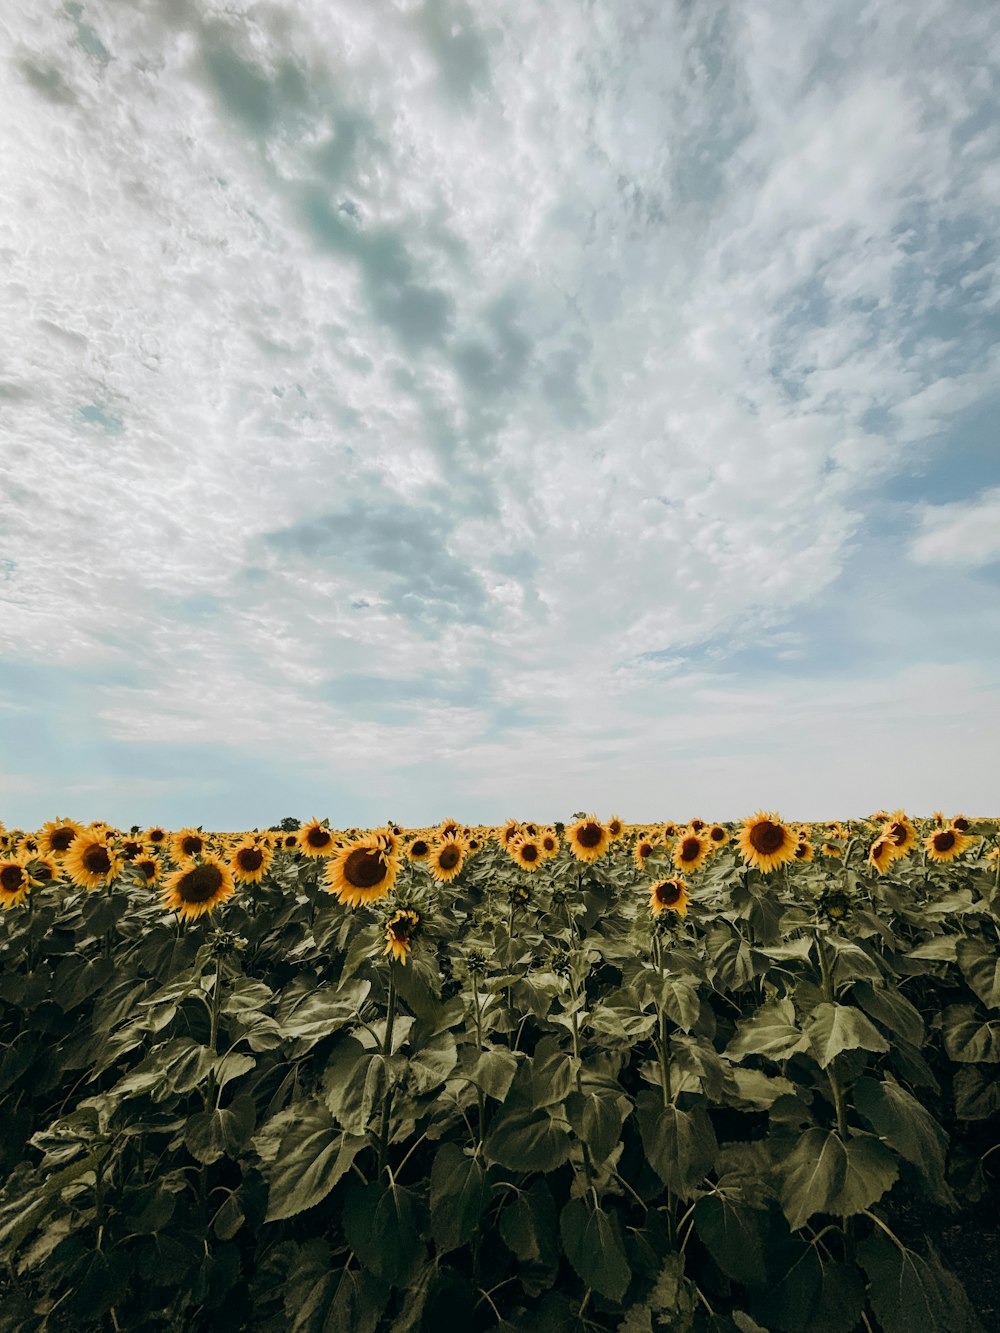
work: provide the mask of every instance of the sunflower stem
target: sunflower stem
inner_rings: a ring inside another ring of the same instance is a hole
[[[34,964],[33,929],[33,894],[30,888],[27,897],[27,971],[29,975],[33,972]]]
[[[477,977],[474,971],[471,976],[473,991],[476,1029],[477,1047],[478,1051],[482,1054],[482,1014],[480,1002]],[[481,1148],[484,1137],[485,1105],[484,1095],[482,1090],[477,1084],[476,1088],[478,1105],[479,1147]]]
[[[391,1049],[397,997],[394,964],[390,961],[389,989],[387,1004],[387,1020],[382,1049],[382,1059],[386,1068]],[[387,1163],[387,1157],[392,1097],[392,1088],[388,1081],[387,1072],[387,1089],[383,1102],[379,1138],[378,1165],[379,1180]]]

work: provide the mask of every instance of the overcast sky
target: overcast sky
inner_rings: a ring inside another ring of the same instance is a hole
[[[717,2],[371,0],[92,0],[5,6],[0,14],[0,273],[0,820],[30,830],[55,817],[234,830],[326,815],[335,827],[566,818],[581,810],[628,820],[740,819],[760,808],[794,819],[851,818],[901,806],[912,814],[1000,815],[1000,269],[1000,10],[992,0]]]

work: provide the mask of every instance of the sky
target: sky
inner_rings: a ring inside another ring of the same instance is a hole
[[[990,0],[846,0],[832,7],[789,0],[465,4],[460,0],[89,0],[0,11],[0,135],[4,158],[0,300],[0,821],[30,830],[55,817],[234,831],[317,817],[336,828],[569,819],[578,811],[632,821],[745,818],[760,809],[801,821],[891,812],[1000,815],[1000,268],[1000,9]]]

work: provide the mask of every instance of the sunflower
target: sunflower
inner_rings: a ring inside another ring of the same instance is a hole
[[[677,836],[678,830],[676,824],[670,822],[660,825],[660,833],[663,838],[673,838]]]
[[[866,862],[877,870],[879,874],[883,874],[895,858],[892,840],[883,834],[872,845]]]
[[[192,857],[203,854],[206,849],[206,840],[200,829],[192,827],[186,827],[168,836],[167,842],[172,860],[178,864]]]
[[[692,833],[699,833],[706,828],[705,821],[699,818],[690,820],[687,827]]]
[[[440,883],[446,883],[456,878],[462,869],[465,851],[464,844],[455,838],[434,842],[428,861],[428,867],[433,878]]]
[[[970,821],[964,815],[960,814],[953,818],[951,822],[951,827],[962,833],[967,833],[970,827]]]
[[[571,851],[576,859],[585,863],[594,863],[606,852],[610,842],[608,829],[593,816],[583,816],[565,831]]]
[[[636,843],[633,854],[633,858],[638,869],[642,870],[646,869],[646,862],[654,853],[656,844],[653,839],[647,836],[642,836]]]
[[[841,891],[835,891],[824,894],[820,902],[820,908],[830,920],[837,921],[847,916],[851,909],[852,902],[849,896]]]
[[[329,856],[335,849],[335,839],[329,828],[323,825],[319,819],[314,818],[306,824],[301,827],[298,833],[298,845],[303,854],[309,857],[316,858]]]
[[[183,918],[192,919],[209,912],[232,895],[235,887],[232,872],[224,860],[213,854],[188,859],[187,863],[167,876],[163,883],[162,894],[164,910],[177,912]]]
[[[61,858],[68,850],[75,838],[83,832],[83,826],[78,822],[66,819],[58,819],[46,823],[38,833],[39,848],[46,854]]]
[[[520,867],[530,871],[537,871],[543,858],[539,839],[528,836],[524,836],[512,840],[509,846],[509,851],[512,858]]]
[[[144,876],[147,884],[155,883],[160,876],[160,863],[154,854],[139,856],[133,864]]]
[[[324,874],[328,891],[336,894],[342,904],[353,907],[379,900],[387,895],[394,885],[398,871],[398,858],[385,848],[377,832],[372,834],[359,836],[336,851],[329,861]]]
[[[242,884],[256,884],[261,882],[269,869],[272,857],[269,847],[257,845],[252,839],[245,839],[234,848],[228,860],[228,864],[235,881]]]
[[[843,854],[840,848],[831,843],[822,843],[821,851],[824,856],[835,858],[840,858]]]
[[[655,916],[665,909],[671,910],[681,915],[686,915],[688,901],[687,884],[684,879],[679,877],[655,883],[650,889],[649,904],[651,913]]]
[[[737,844],[745,863],[767,873],[795,857],[796,839],[787,825],[782,823],[778,814],[757,811],[754,816],[742,821],[740,833],[737,840]]]
[[[412,839],[407,848],[407,854],[410,860],[415,862],[424,861],[429,857],[431,849],[430,844],[424,836],[417,836]]]
[[[619,816],[614,816],[608,821],[607,828],[610,841],[617,841],[622,837],[624,830],[624,826],[622,821]]]
[[[884,824],[880,832],[882,836],[888,837],[893,847],[893,858],[898,859],[906,856],[916,845],[918,839],[915,828],[903,810],[896,810]]]
[[[713,848],[720,848],[728,842],[728,834],[726,828],[720,824],[714,823],[708,830],[708,837]]]
[[[707,838],[693,832],[689,832],[681,835],[674,850],[673,861],[675,868],[693,873],[702,865],[709,855],[710,844]]]
[[[80,888],[91,890],[108,885],[120,874],[123,862],[116,852],[108,834],[99,831],[91,833],[84,831],[76,837],[62,860],[63,869],[73,884]]]
[[[543,857],[547,859],[557,855],[560,847],[560,841],[554,832],[548,830],[542,834],[540,842],[541,850]]]
[[[924,840],[926,855],[929,860],[941,863],[953,861],[961,855],[974,840],[952,826],[935,832]]]
[[[0,858],[0,905],[5,909],[22,904],[30,889],[41,882],[31,876],[27,867],[27,861],[23,857],[6,855]]]
[[[504,845],[508,844],[513,837],[520,832],[520,822],[512,816],[498,832],[498,838]]]
[[[811,843],[807,840],[799,839],[794,849],[793,854],[794,859],[803,862],[808,862],[812,860],[814,855]]]
[[[946,819],[942,811],[935,811],[932,817],[934,825],[938,827],[944,827],[946,823]]]
[[[387,942],[384,953],[390,954],[405,967],[407,956],[411,949],[411,941],[419,925],[420,917],[417,912],[407,909],[402,909],[395,912],[386,925],[385,937]]]

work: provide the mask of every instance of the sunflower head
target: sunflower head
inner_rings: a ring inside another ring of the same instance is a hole
[[[398,862],[395,856],[389,854],[376,837],[369,835],[350,840],[330,857],[324,873],[324,886],[328,891],[336,894],[342,904],[353,908],[382,899],[392,890],[398,871]]]
[[[679,835],[673,851],[673,865],[677,870],[692,873],[701,867],[709,855],[711,845],[708,837],[696,832],[684,832]]]
[[[840,921],[848,915],[853,903],[848,895],[840,891],[834,891],[824,894],[820,900],[819,906],[822,913],[831,921]]]
[[[385,933],[386,943],[384,954],[391,954],[394,959],[405,965],[412,946],[412,941],[419,927],[420,917],[416,910],[403,908],[398,910],[387,920]]]
[[[939,863],[947,863],[955,860],[966,850],[973,840],[952,825],[945,828],[936,830],[924,841],[927,859]]]
[[[192,920],[212,910],[231,896],[235,887],[232,873],[225,861],[213,854],[202,857],[191,858],[165,879],[163,886],[163,903],[165,910],[175,911],[184,919]]]
[[[432,848],[427,863],[432,876],[438,883],[448,883],[455,879],[462,870],[465,851],[464,844],[456,838],[436,841]]]
[[[790,827],[782,822],[778,814],[758,811],[755,815],[742,821],[741,830],[737,840],[737,846],[746,864],[767,873],[795,858],[795,849],[798,839],[794,836]]]
[[[688,908],[688,886],[682,878],[677,877],[658,882],[651,887],[649,898],[650,911],[655,917],[665,910],[686,916]]]
[[[873,867],[879,874],[884,874],[895,858],[894,846],[890,838],[883,835],[876,839],[870,849],[867,863]]]
[[[512,858],[521,868],[532,872],[538,869],[544,857],[540,844],[540,840],[535,837],[523,835],[512,840],[508,845],[509,851]]]
[[[577,820],[566,832],[567,841],[575,858],[584,863],[594,863],[606,852],[611,840],[607,828],[593,816],[585,815]]]

